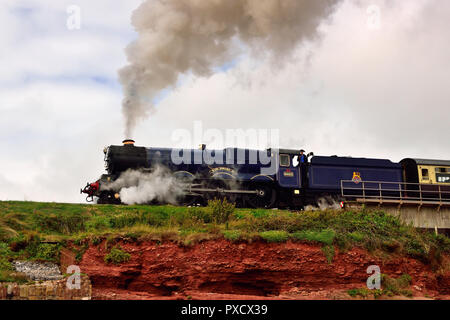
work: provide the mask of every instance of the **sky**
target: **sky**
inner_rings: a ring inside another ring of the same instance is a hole
[[[320,38],[299,45],[291,59],[276,63],[244,53],[217,70],[211,77],[204,78],[186,74],[179,79],[177,87],[166,90],[159,97],[153,113],[139,124],[133,137],[139,145],[150,147],[178,147],[180,142],[173,139],[177,132],[192,132],[196,121],[201,121],[203,129],[214,129],[224,133],[228,129],[279,130],[279,146],[287,148],[303,149],[322,155],[385,158],[397,161],[407,157],[450,159],[449,137],[450,79],[450,1],[436,0],[387,1],[382,0],[345,0],[320,27]],[[70,0],[2,0],[0,4],[0,181],[0,200],[17,200],[71,202],[84,202],[84,197],[78,191],[89,181],[94,181],[104,172],[103,147],[113,144],[120,144],[123,138],[122,93],[117,71],[127,64],[124,48],[137,37],[130,21],[133,10],[139,6],[141,0]],[[212,148],[232,147],[221,141],[210,141],[205,137],[199,141],[184,141],[184,147],[196,147],[201,141]],[[74,11],[67,10],[72,5],[80,9],[80,28],[67,28]]]

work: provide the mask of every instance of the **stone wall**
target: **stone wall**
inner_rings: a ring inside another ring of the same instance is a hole
[[[69,289],[67,286],[67,279],[52,281],[35,282],[34,284],[1,283],[0,284],[0,300],[10,299],[13,300],[90,300],[92,295],[92,284],[87,276],[82,275],[80,289]]]

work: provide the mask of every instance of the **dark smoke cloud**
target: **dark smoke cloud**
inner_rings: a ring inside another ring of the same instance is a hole
[[[154,100],[163,89],[174,88],[180,75],[190,73],[196,76],[207,77],[211,76],[217,68],[234,59],[240,54],[240,48],[247,48],[253,54],[269,56],[275,61],[281,61],[288,57],[290,53],[304,41],[316,38],[318,27],[324,19],[328,18],[340,0],[180,0],[146,0],[132,15],[132,23],[138,33],[138,39],[129,45],[126,50],[129,64],[118,72],[124,89],[123,112],[125,119],[125,137],[131,137],[136,124],[147,116],[152,110]]]

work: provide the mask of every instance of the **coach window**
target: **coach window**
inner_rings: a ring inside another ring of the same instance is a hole
[[[450,184],[450,175],[449,173],[445,174],[441,173],[437,173],[436,175],[436,179],[438,183],[446,183]]]
[[[283,155],[280,155],[280,166],[287,167],[291,166],[290,165],[290,156],[285,154],[281,154]]]
[[[436,181],[439,183],[443,183],[450,184],[450,168],[436,168]]]
[[[423,169],[421,170],[422,174],[422,179],[425,180],[429,180],[428,169]]]

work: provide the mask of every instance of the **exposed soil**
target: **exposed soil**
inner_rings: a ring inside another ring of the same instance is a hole
[[[154,242],[132,243],[121,242],[120,246],[131,255],[131,260],[120,265],[105,264],[104,257],[109,251],[105,242],[87,249],[80,264],[81,272],[89,275],[93,285],[93,299],[333,299],[349,299],[348,289],[365,287],[367,278],[371,275],[365,273],[369,265],[378,265],[383,273],[395,278],[405,273],[409,274],[412,278],[411,290],[415,299],[450,299],[450,274],[438,275],[431,270],[431,266],[411,258],[395,255],[384,258],[373,256],[363,249],[355,248],[346,252],[336,252],[332,263],[328,263],[320,246],[294,242],[270,244],[262,242],[246,243],[233,243],[226,240],[212,240],[202,242],[191,247],[184,247],[172,242],[158,244]]]

